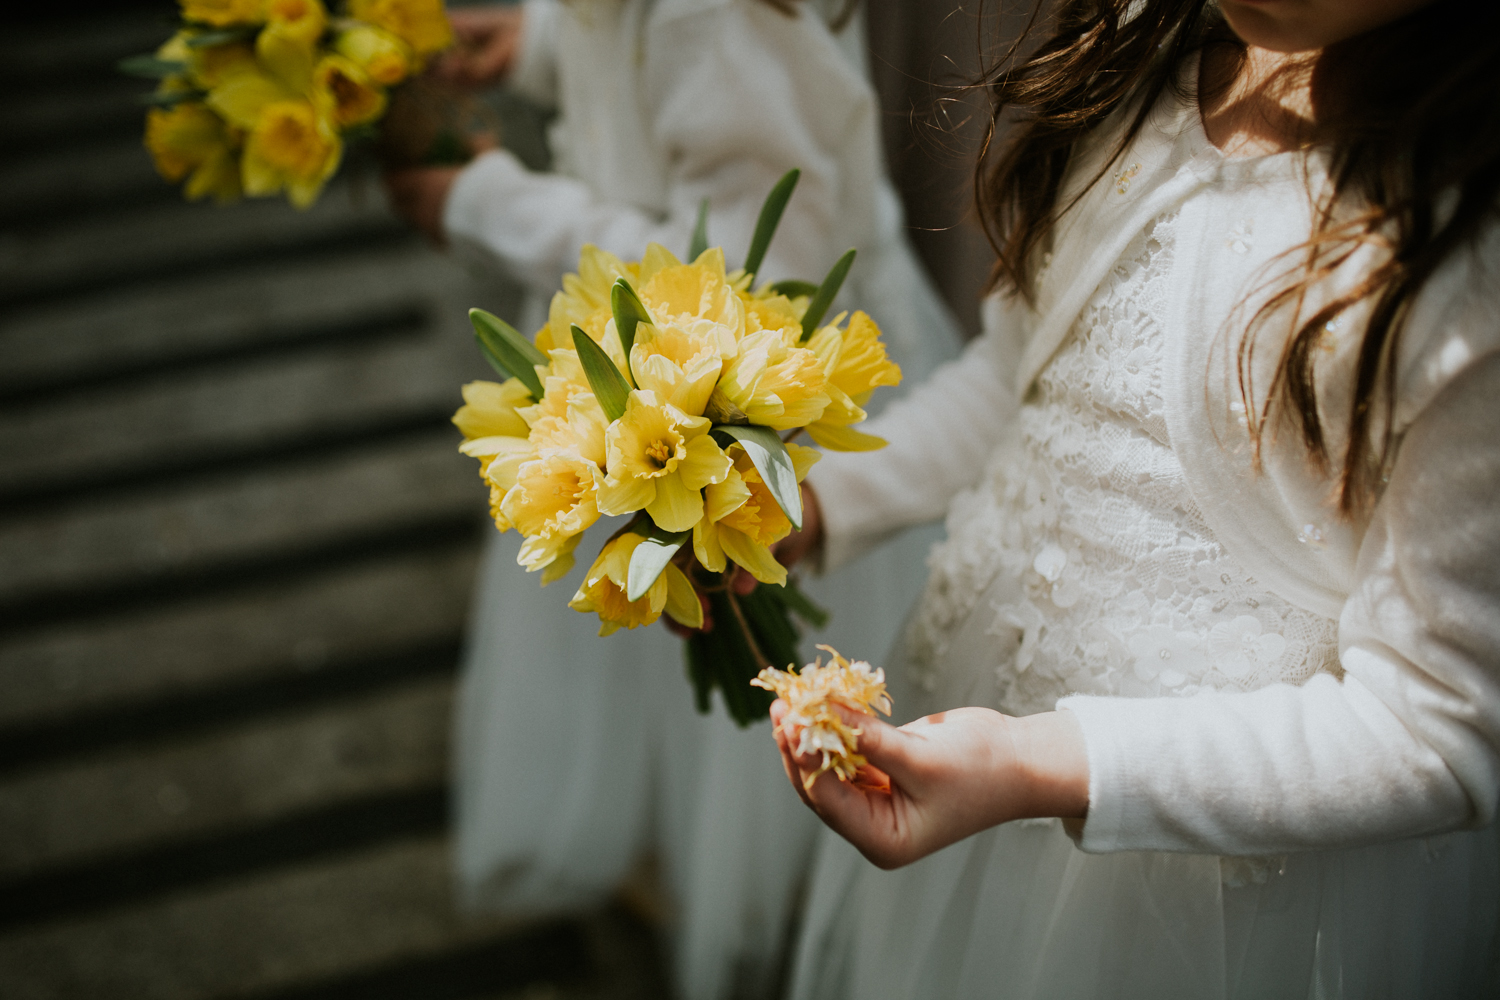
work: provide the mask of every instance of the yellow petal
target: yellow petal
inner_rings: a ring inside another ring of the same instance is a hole
[[[807,432],[814,442],[824,448],[836,451],[872,451],[885,447],[887,443],[884,439],[857,431],[849,427],[818,423],[814,423],[806,427]]]
[[[646,251],[641,262],[638,281],[642,284],[646,283],[658,272],[668,267],[680,266],[681,262],[674,254],[659,243],[652,242],[648,244]]]
[[[703,623],[702,606],[696,591],[688,578],[675,564],[668,563],[664,575],[667,584],[666,613],[681,625],[690,628],[701,628]]]
[[[728,557],[749,572],[754,578],[763,583],[778,585],[786,585],[786,568],[775,559],[768,548],[756,543],[743,533],[727,526],[719,526],[719,541]]]
[[[630,477],[616,482],[607,479],[600,484],[598,490],[598,506],[601,513],[612,516],[627,514],[648,507],[654,500],[657,494],[657,480],[635,477]]]
[[[738,471],[732,470],[722,483],[708,485],[704,492],[706,519],[711,522],[717,522],[740,507],[751,498],[751,491]]]
[[[566,575],[575,566],[575,557],[573,553],[583,536],[579,534],[572,537],[566,542],[553,561],[544,568],[542,572],[541,585],[544,587]]]
[[[725,553],[719,541],[719,528],[705,518],[694,526],[693,541],[695,558],[704,568],[712,572],[723,572],[726,567]]]
[[[690,530],[703,516],[704,505],[702,494],[684,484],[682,477],[677,475],[667,475],[656,480],[656,494],[652,501],[646,505],[645,509],[655,523],[665,531],[677,532]]]
[[[270,104],[297,99],[298,95],[277,81],[259,72],[243,72],[231,76],[211,91],[206,100],[211,107],[232,124],[246,131],[254,129],[259,122],[263,110]]]
[[[792,461],[797,481],[803,481],[811,469],[822,457],[822,453],[816,449],[803,446],[793,443],[787,443],[785,446]]]
[[[679,465],[678,472],[687,488],[696,491],[710,484],[724,482],[733,466],[733,462],[708,434],[703,434],[688,441],[686,447],[686,457]]]

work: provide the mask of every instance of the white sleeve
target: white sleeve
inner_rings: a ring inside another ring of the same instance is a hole
[[[555,108],[558,102],[557,36],[559,19],[562,15],[560,0],[523,0],[522,31],[518,53],[505,82],[507,87],[523,95],[542,107]]]
[[[901,529],[943,517],[954,495],[977,482],[987,460],[1013,419],[1018,403],[1014,383],[1021,345],[1025,306],[991,297],[984,305],[985,331],[958,358],[938,368],[928,380],[858,429],[887,439],[887,447],[873,452],[826,452],[807,478],[820,502],[824,535],[821,570],[834,570]]]
[[[452,240],[482,244],[510,275],[545,293],[560,287],[562,276],[575,268],[582,246],[588,242],[628,259],[636,259],[653,240],[679,252],[688,245],[701,199],[710,200],[710,241],[734,251],[748,245],[763,198],[787,169],[801,168],[800,184],[760,272],[768,280],[795,277],[816,280],[846,247],[832,245],[835,218],[841,198],[843,144],[849,132],[874,112],[873,92],[838,55],[824,28],[807,22],[811,14],[788,17],[762,2],[730,0],[647,28],[643,58],[642,99],[649,110],[651,138],[669,165],[665,214],[599,198],[583,180],[529,171],[503,149],[480,156],[458,175],[445,206],[443,225]]]
[[[1058,703],[1082,722],[1090,769],[1090,806],[1079,844],[1085,851],[1156,850],[1258,855],[1357,845],[1485,825],[1495,818],[1500,781],[1500,441],[1496,435],[1500,356],[1490,354],[1454,379],[1410,427],[1362,545],[1356,584],[1339,621],[1343,680],[1324,674],[1299,687],[1279,685],[1251,693],[1153,699],[1067,698]]]

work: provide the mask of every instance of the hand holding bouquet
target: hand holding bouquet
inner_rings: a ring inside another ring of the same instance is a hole
[[[823,616],[795,587],[771,548],[803,522],[799,484],[821,453],[791,440],[803,433],[823,448],[865,451],[885,442],[854,429],[874,388],[899,384],[900,369],[888,358],[877,325],[861,311],[822,322],[855,257],[851,249],[819,286],[797,281],[754,287],[754,277],[798,177],[793,170],[768,197],[744,269],[728,272],[721,248],[708,249],[702,212],[687,263],[657,244],[632,264],[591,246],[584,249],[578,275],[568,275],[534,344],[488,312],[470,311],[482,351],[507,381],[470,383],[455,421],[466,438],[460,450],[480,460],[497,526],[526,536],[517,561],[549,583],[569,570],[584,532],[602,515],[630,516],[592,563],[569,606],[599,615],[602,634],[652,623],[664,613],[687,628],[702,628],[706,603],[716,626],[689,639],[689,664],[700,707],[706,711],[712,687],[720,687],[730,712],[742,725],[764,715],[771,697],[748,684],[765,666],[795,662],[797,633],[788,612],[820,625]],[[744,596],[727,586],[732,563],[760,582]]]
[[[123,61],[124,71],[161,80],[147,118],[145,142],[162,176],[173,182],[185,180],[184,194],[191,200],[211,195],[219,202],[282,193],[300,209],[312,204],[341,161],[346,138],[369,134],[388,109],[390,88],[421,71],[427,59],[451,44],[453,37],[441,0],[346,0],[342,16],[332,16],[320,0],[179,0],[184,26],[154,54]]]

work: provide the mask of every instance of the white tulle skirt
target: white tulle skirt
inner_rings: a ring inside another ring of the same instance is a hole
[[[554,911],[594,904],[618,886],[634,861],[649,849],[657,858],[673,907],[673,961],[678,993],[685,999],[770,995],[784,976],[786,955],[818,827],[786,779],[767,723],[740,730],[717,704],[707,717],[696,713],[679,640],[659,625],[598,638],[598,620],[565,607],[588,561],[616,525],[599,524],[580,546],[579,568],[544,590],[514,562],[520,538],[495,534],[487,544],[458,697],[456,866],[461,897],[469,906],[520,913]],[[829,628],[804,637],[804,653],[823,640],[852,655],[878,658],[890,644],[924,580],[919,568],[938,528],[914,531],[827,578],[806,582],[808,593],[834,613]]]
[[[896,872],[880,872],[831,833],[822,838],[790,996],[798,1000],[996,998],[1247,1000],[1462,998],[1500,996],[1494,968],[1497,921],[1497,837],[1494,829],[1257,862],[1157,853],[1084,854],[1075,847],[1056,821],[1023,821],[988,830]]]

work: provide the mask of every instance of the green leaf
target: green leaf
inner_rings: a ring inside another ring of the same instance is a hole
[[[695,227],[691,239],[688,252],[688,262],[694,261],[708,249],[708,243],[707,226],[710,203],[708,197],[700,200]]]
[[[611,303],[613,315],[628,367],[638,324],[642,322],[650,324],[655,321],[636,293],[625,278],[621,277],[616,280],[611,290]]]
[[[136,55],[119,60],[116,64],[117,69],[124,74],[150,79],[159,79],[184,73],[187,65],[182,61],[160,59],[151,55]]]
[[[802,342],[806,342],[816,330],[838,293],[851,267],[856,255],[856,250],[850,248],[831,268],[805,312],[802,323],[803,331]]]
[[[770,285],[770,292],[792,298],[803,296],[811,297],[817,293],[819,286],[813,283],[794,279],[789,279]]]
[[[575,324],[571,326],[573,340],[582,367],[599,404],[610,421],[618,420],[624,413],[630,389],[628,384],[611,358],[583,329]]]
[[[482,355],[491,366],[504,380],[514,376],[514,374],[497,355],[493,353],[484,340],[476,335],[476,340]]]
[[[512,326],[485,310],[475,308],[470,310],[469,315],[482,351],[497,369],[514,376],[524,384],[538,402],[544,397],[544,387],[534,367],[547,364],[547,357]]]
[[[794,168],[782,177],[767,196],[760,213],[743,269],[753,278],[759,270],[786,206],[800,177],[800,170]]]
[[[691,532],[666,532],[653,524],[650,531],[632,553],[627,576],[627,600],[636,601],[647,592],[665,570],[666,566],[691,536]]]
[[[186,45],[191,48],[207,48],[247,40],[255,35],[259,29],[255,26],[248,26],[233,27],[204,31],[186,39]]]
[[[786,607],[812,626],[819,628],[825,627],[831,618],[831,612],[817,605],[798,587],[794,579],[789,576],[785,584],[776,595]]]
[[[803,514],[799,488],[793,463],[781,439],[774,429],[755,425],[718,425],[713,428],[713,432],[723,445],[725,437],[736,440],[742,445],[768,489],[795,528],[801,530]]]
[[[155,92],[139,95],[138,99],[142,104],[159,107],[173,107],[182,103],[201,100],[207,96],[206,92],[195,90],[183,90],[185,91]]]

